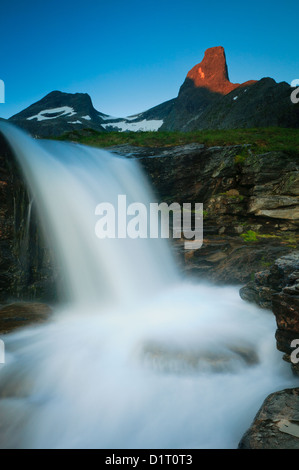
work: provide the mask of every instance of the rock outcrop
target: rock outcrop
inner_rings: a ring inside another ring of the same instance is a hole
[[[291,345],[292,341],[299,338],[299,252],[297,251],[276,260],[273,266],[269,269],[255,274],[255,279],[241,289],[240,294],[242,298],[256,303],[262,307],[272,309],[276,319],[277,325],[276,338],[278,350],[285,353],[283,359],[290,362],[293,370],[299,374],[299,365],[291,362],[291,353],[295,350]]]
[[[229,81],[228,70],[224,48],[220,46],[207,49],[205,52],[204,58],[202,62],[193,67],[187,74],[187,78],[192,80],[195,86],[198,87],[206,88],[210,91],[226,95],[240,86],[249,86],[257,81],[252,80],[241,84],[234,84]]]
[[[112,149],[112,151],[139,159],[156,190],[158,200],[166,202],[191,203],[202,202],[204,206],[204,242],[201,249],[187,252],[182,248],[181,253],[187,272],[212,281],[230,283],[243,283],[249,281],[255,273],[274,263],[275,259],[294,250],[298,243],[298,230],[299,219],[297,218],[299,169],[294,157],[281,152],[272,152],[256,156],[248,146],[217,147],[206,148],[200,143],[164,149],[149,149],[125,146]],[[179,241],[176,245],[178,252],[183,243]]]
[[[299,336],[299,250],[290,254],[277,259],[269,269],[255,274],[255,278],[239,291],[242,299],[257,303],[260,307],[272,309],[276,318],[277,326],[276,334],[277,349],[284,353],[283,359],[290,364],[294,373],[299,376],[299,360],[298,356]],[[299,449],[299,388],[276,392],[269,396],[265,401],[248,431],[244,435],[239,445],[240,449]]]
[[[258,412],[252,425],[248,431],[244,435],[239,444],[239,449],[299,449],[299,388],[294,389],[289,389],[277,392],[269,395]]]

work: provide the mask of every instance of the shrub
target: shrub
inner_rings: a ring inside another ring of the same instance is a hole
[[[248,230],[247,232],[240,235],[246,243],[247,242],[254,242],[258,241],[257,237],[257,233],[251,230]]]

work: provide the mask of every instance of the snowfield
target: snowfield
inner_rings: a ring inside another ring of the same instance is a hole
[[[41,121],[46,120],[59,118],[63,116],[67,116],[69,117],[74,115],[77,114],[74,110],[73,108],[66,106],[64,107],[63,107],[48,109],[41,111],[36,115],[30,117],[26,119],[29,120],[37,119],[37,121]],[[46,116],[46,115],[50,115],[50,116]],[[51,116],[52,113],[53,116]]]
[[[134,132],[143,131],[158,131],[163,124],[163,120],[154,119],[150,120],[139,118],[142,120],[136,121],[140,115],[137,115],[123,118],[119,118],[110,116],[106,116],[99,114],[98,116],[107,122],[102,124],[102,128],[112,128],[117,131],[121,132],[130,131]],[[27,120],[31,120],[36,119],[37,121],[41,121],[57,119],[62,117],[66,117],[68,118],[77,115],[74,121],[68,121],[69,124],[83,124],[80,119],[87,121],[92,121],[92,119],[89,115],[79,116],[73,107],[65,106],[63,107],[53,108],[44,110],[35,115],[28,117]]]
[[[128,122],[124,121],[116,122],[111,122],[106,124],[102,124],[102,127],[106,128],[108,127],[112,127],[122,132],[127,131],[137,132],[140,131],[158,131],[158,130],[163,124],[163,120],[148,120],[144,119],[144,120],[137,122]]]

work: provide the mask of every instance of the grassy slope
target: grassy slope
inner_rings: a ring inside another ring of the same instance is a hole
[[[99,133],[93,130],[74,131],[66,134],[59,138],[59,140],[68,140],[92,146],[101,147],[107,147],[124,144],[146,147],[166,147],[191,143],[201,143],[207,146],[219,146],[243,144],[250,144],[254,152],[264,153],[268,151],[284,151],[299,156],[299,130],[288,128],[259,128],[255,129],[210,130],[183,133],[177,132],[130,132],[122,133],[118,132],[104,133]]]

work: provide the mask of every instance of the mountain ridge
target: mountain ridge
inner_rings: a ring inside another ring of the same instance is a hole
[[[73,94],[57,91],[51,92],[37,102],[8,119],[37,137],[49,137],[58,136],[74,130],[91,129],[101,132],[117,131],[121,132],[138,131],[189,131],[205,129],[219,129],[255,127],[299,127],[299,104],[293,104],[290,99],[292,89],[290,85],[285,82],[276,83],[272,78],[267,77],[260,80],[250,80],[240,84],[230,82],[225,52],[222,46],[206,49],[203,60],[189,70],[176,98],[169,100],[138,114],[123,118],[110,116],[95,109],[90,96],[85,93],[77,93]]]

